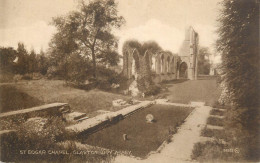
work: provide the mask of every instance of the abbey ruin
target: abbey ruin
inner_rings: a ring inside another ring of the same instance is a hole
[[[147,71],[151,72],[152,76],[151,80],[156,83],[166,80],[180,79],[184,79],[197,80],[197,61],[199,38],[198,33],[191,27],[186,29],[185,35],[185,39],[181,46],[178,54],[172,54],[171,52],[163,51],[163,50],[152,53],[152,52],[148,53],[144,52],[142,59],[149,65]],[[129,79],[133,78],[137,76],[136,70],[138,66],[143,66],[141,65],[136,65],[136,59],[140,59],[136,53],[137,49],[132,48],[123,54],[123,75]]]

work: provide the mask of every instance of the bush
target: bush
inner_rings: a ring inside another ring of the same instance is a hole
[[[22,79],[23,76],[19,74],[15,74],[17,75],[14,75],[13,80],[16,82]]]
[[[34,80],[38,80],[44,77],[43,76],[41,73],[32,73],[32,79]]]
[[[223,111],[221,111],[216,109],[212,109],[210,112],[211,115],[215,115],[222,116],[226,113]]]
[[[205,127],[201,132],[201,136],[208,137],[212,137],[218,139],[225,139],[226,141],[227,137],[223,131],[222,130],[214,129],[209,129]]]
[[[207,124],[217,126],[223,126],[223,121],[225,120],[220,118],[214,117],[209,117],[207,120]]]
[[[13,81],[13,76],[15,76],[11,73],[2,73],[1,71],[0,76],[0,83],[11,82]]]
[[[6,162],[110,162],[115,157],[112,155],[99,154],[83,155],[77,155],[73,154],[73,151],[100,151],[101,154],[102,149],[90,146],[77,143],[72,139],[77,136],[69,133],[65,130],[65,124],[60,117],[49,117],[49,119],[41,118],[38,117],[26,122],[21,125],[17,131],[7,135],[1,135],[1,156],[0,160]],[[55,151],[67,151],[68,154],[48,154],[48,150]],[[29,149],[31,151],[46,151],[46,154],[28,154]],[[26,151],[22,155],[21,151]],[[31,123],[33,121],[36,123]]]
[[[146,96],[156,95],[160,93],[161,87],[160,87],[156,85],[152,85],[144,92]]]
[[[206,142],[204,143],[197,143],[194,145],[191,158],[194,160],[201,161],[208,161],[206,162],[215,161],[222,161],[232,159],[232,157],[230,157],[231,154],[227,152],[224,152],[225,147],[224,145],[217,142]],[[228,158],[229,156],[229,159]]]
[[[22,76],[22,79],[25,80],[32,80],[33,78],[32,74],[26,74]]]
[[[50,119],[38,118],[39,119],[34,118],[34,123],[30,121],[21,124],[15,133],[17,134],[9,135],[6,137],[1,137],[1,142],[5,142],[3,143],[5,144],[1,143],[1,161],[20,161],[21,157],[23,158],[23,155],[20,155],[20,150],[46,150],[53,149],[57,148],[56,143],[60,141],[63,141],[73,136],[65,130],[65,123],[58,117],[51,117]],[[27,155],[27,159],[32,159],[38,155]]]
[[[96,87],[99,89],[103,90],[108,91],[112,89],[111,87],[111,83],[109,81],[105,80],[96,80]]]
[[[240,152],[243,153],[245,159],[249,161],[260,161],[260,141],[259,137],[260,129],[260,121],[259,108],[257,107],[254,107],[250,108],[240,108],[238,109],[234,108],[230,110],[226,113],[226,118],[225,125],[226,129],[227,127],[226,134],[230,136],[227,137],[231,145],[235,146],[244,150]]]
[[[47,75],[48,79],[54,78],[54,77],[58,75],[58,71],[56,67],[54,66],[50,66],[47,71]]]

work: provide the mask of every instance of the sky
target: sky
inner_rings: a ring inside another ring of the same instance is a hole
[[[120,29],[114,31],[115,35],[119,38],[119,53],[121,53],[123,42],[129,39],[135,39],[141,42],[153,40],[157,42],[164,50],[169,50],[174,53],[178,53],[185,34],[185,28],[191,26],[198,32],[199,38],[200,46],[209,47],[212,54],[216,54],[214,49],[214,43],[217,38],[216,30],[218,25],[216,21],[219,13],[220,5],[218,5],[219,0],[117,0],[119,15],[125,17],[126,23]],[[18,42],[23,42],[26,46],[28,50],[35,49],[37,53],[42,49],[47,50],[51,38],[56,31],[55,27],[50,24],[53,17],[64,15],[77,8],[77,0],[0,0],[0,46],[9,46],[17,48]],[[212,57],[213,62],[216,63],[220,62],[220,56]]]

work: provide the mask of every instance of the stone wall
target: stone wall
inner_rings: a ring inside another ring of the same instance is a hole
[[[48,104],[40,106],[30,108],[21,110],[14,111],[3,113],[0,114],[0,120],[11,120],[9,119],[15,120],[22,119],[26,119],[37,116],[41,116],[56,115],[62,115],[62,112],[66,111],[70,111],[70,108],[68,104],[66,103],[51,103],[53,104]]]

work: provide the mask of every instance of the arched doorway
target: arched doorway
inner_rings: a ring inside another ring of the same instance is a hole
[[[183,61],[180,65],[179,74],[179,78],[183,78],[181,79],[185,78],[184,79],[188,78],[188,74],[187,69],[188,67],[186,63],[184,62]]]

